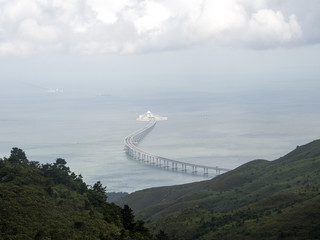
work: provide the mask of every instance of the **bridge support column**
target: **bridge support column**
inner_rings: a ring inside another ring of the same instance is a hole
[[[195,174],[197,174],[197,166],[193,165],[192,167],[193,169],[192,173]]]
[[[165,162],[165,168],[169,168],[169,161],[167,159]]]
[[[173,160],[172,163],[172,171],[176,171],[177,169],[177,162],[176,164]]]
[[[186,164],[183,164],[182,162],[182,172],[186,173],[187,171]]]
[[[204,168],[204,176],[208,176],[208,168]]]

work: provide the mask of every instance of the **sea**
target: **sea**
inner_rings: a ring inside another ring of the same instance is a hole
[[[158,115],[168,117],[168,121],[159,121],[149,134],[139,143],[139,147],[153,154],[168,158],[195,164],[232,169],[252,160],[259,159],[274,160],[293,150],[298,145],[302,145],[319,138],[320,134],[319,122],[320,118],[320,108],[319,85],[317,80],[306,82],[299,79],[290,79],[285,81],[271,80],[259,84],[255,81],[249,81],[244,84],[232,81],[199,81],[202,87],[182,87],[178,84],[172,86],[168,84],[158,89],[137,89],[122,91],[120,87],[115,92],[105,88],[79,89],[74,85],[62,90],[50,89],[25,81],[6,83],[0,96],[0,157],[8,157],[13,146],[24,150],[29,160],[38,161],[42,163],[52,163],[58,158],[64,158],[72,171],[83,176],[84,181],[91,185],[100,180],[109,192],[132,192],[147,188],[182,184],[210,179],[214,174],[207,177],[202,174],[194,175],[162,170],[141,163],[129,158],[123,150],[125,137],[146,124],[135,119],[148,111]]]

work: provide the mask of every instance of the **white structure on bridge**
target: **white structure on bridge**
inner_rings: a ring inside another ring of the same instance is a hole
[[[213,167],[195,164],[169,159],[154,155],[143,150],[137,147],[137,145],[142,138],[154,127],[157,121],[163,120],[167,120],[167,117],[163,117],[155,115],[148,111],[147,113],[139,116],[136,120],[143,121],[148,121],[148,124],[144,127],[134,132],[126,137],[124,141],[125,145],[124,149],[128,156],[132,158],[140,161],[146,164],[159,168],[167,170],[171,170],[175,172],[198,174],[198,169],[203,169],[203,176],[208,176],[210,170],[215,172],[216,176],[222,172],[230,171],[228,169],[217,167]]]
[[[149,111],[145,114],[139,115],[139,117],[135,120],[142,121],[151,121],[149,120],[155,119],[157,121],[165,120],[169,119],[167,117],[163,117],[156,115],[155,115]]]

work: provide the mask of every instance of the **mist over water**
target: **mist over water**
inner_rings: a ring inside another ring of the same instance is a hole
[[[69,86],[61,93],[48,93],[46,89],[36,84],[25,84],[17,83],[7,84],[7,89],[0,97],[1,102],[0,131],[2,137],[0,141],[0,156],[9,156],[12,147],[23,148],[29,159],[43,163],[52,162],[59,157],[66,159],[69,167],[77,174],[81,173],[87,183],[91,184],[99,180],[106,186],[108,191],[126,191],[130,192],[149,187],[172,185],[204,180],[203,176],[195,176],[163,171],[141,164],[127,157],[123,151],[125,136],[147,124],[136,120],[137,116],[149,110],[156,114],[168,117],[168,121],[160,121],[139,145],[143,149],[154,154],[177,160],[204,165],[234,169],[244,163],[258,158],[272,160],[282,156],[299,145],[319,138],[320,132],[318,125],[320,115],[319,110],[320,97],[317,92],[318,82],[311,80],[307,82],[291,79],[285,81],[273,80],[263,81],[258,84],[250,81],[244,86],[233,81],[219,81],[209,82],[204,79],[196,79],[189,85],[164,83],[152,88],[150,83],[146,82],[136,89],[114,85],[109,88],[73,88]]]

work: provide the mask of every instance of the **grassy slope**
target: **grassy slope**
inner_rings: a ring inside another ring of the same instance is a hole
[[[131,205],[139,217],[150,222],[150,227],[157,231],[162,228],[174,239],[227,239],[238,238],[255,239],[259,238],[270,239],[282,238],[293,239],[297,238],[304,239],[320,239],[319,195],[320,191],[320,141],[318,140],[300,147],[280,159],[270,162],[262,160],[256,160],[243,165],[234,170],[208,181],[178,186],[150,189],[137,192],[130,195],[122,201]]]

